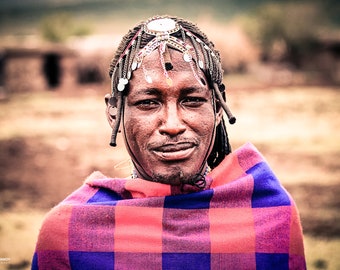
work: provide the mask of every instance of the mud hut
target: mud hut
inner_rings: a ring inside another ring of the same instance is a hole
[[[18,48],[6,48],[1,50],[0,55],[0,85],[7,94],[33,92],[49,90],[55,90],[61,87],[70,86],[77,82],[77,54],[75,51],[65,48],[46,48],[42,49],[38,48]]]

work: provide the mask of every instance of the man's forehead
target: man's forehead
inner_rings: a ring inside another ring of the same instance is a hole
[[[177,71],[181,71],[190,70],[192,69],[190,65],[190,63],[186,62],[183,57],[183,54],[177,50],[172,48],[169,48],[169,54],[170,58],[173,68],[168,72]],[[162,62],[160,58],[160,55],[157,50],[155,50],[143,59],[143,63],[144,67],[148,67],[148,70],[159,68],[163,68],[162,66]]]
[[[172,69],[167,71],[167,75],[164,74],[165,70],[160,55],[157,50],[154,51],[144,58],[142,64],[142,68],[135,70],[129,84],[129,95],[132,90],[136,94],[156,94],[156,89],[160,90],[159,93],[165,90],[168,91],[172,91],[175,89],[182,94],[199,93],[209,91],[207,81],[204,73],[199,71],[194,73],[191,64],[184,60],[182,53],[174,49],[169,49],[169,55],[171,59]],[[169,85],[168,79],[172,81]],[[199,78],[195,77],[199,76]]]

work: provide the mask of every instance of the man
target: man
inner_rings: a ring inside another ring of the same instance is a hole
[[[107,117],[113,131],[111,145],[116,147],[116,135],[121,128],[134,168],[131,179],[108,178],[97,172],[92,174],[81,187],[53,209],[47,216],[42,226],[33,260],[33,269],[246,269],[305,269],[305,262],[301,226],[297,210],[291,197],[280,184],[261,155],[251,144],[247,144],[232,153],[223,119],[224,111],[232,124],[236,121],[226,105],[220,56],[206,36],[194,24],[178,18],[166,16],[157,16],[139,24],[124,37],[111,64],[110,73],[113,92],[105,97]]]

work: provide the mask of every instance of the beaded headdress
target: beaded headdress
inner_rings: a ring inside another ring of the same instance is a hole
[[[147,73],[143,65],[143,59],[158,48],[161,63],[164,70],[164,75],[169,86],[173,83],[167,71],[172,69],[172,65],[168,50],[168,46],[183,53],[183,59],[190,64],[191,68],[196,79],[202,84],[204,81],[199,77],[198,72],[205,69],[210,71],[211,75],[214,65],[219,65],[214,52],[205,44],[199,38],[195,36],[188,30],[179,25],[176,21],[170,18],[157,16],[145,22],[128,45],[120,57],[117,64],[119,81],[115,86],[118,91],[124,91],[125,87],[128,83],[133,71],[142,66],[146,82],[152,83],[152,79]],[[145,33],[155,37],[150,41],[142,48],[140,48],[141,38],[144,32]],[[182,39],[171,35],[180,32]],[[191,42],[186,42],[188,37]],[[199,51],[203,53],[202,57],[199,52]],[[203,57],[206,59],[200,59]]]
[[[201,84],[205,84],[204,76],[219,102],[226,113],[231,124],[235,123],[236,120],[230,111],[225,101],[225,87],[222,82],[223,72],[218,52],[214,50],[212,43],[206,44],[198,34],[193,32],[185,23],[178,19],[167,16],[155,16],[139,25],[127,34],[128,42],[124,43],[125,48],[120,48],[122,53],[115,58],[110,70],[112,95],[109,101],[110,105],[115,109],[116,115],[114,116],[116,120],[110,144],[116,147],[116,137],[119,128],[123,103],[122,97],[127,90],[127,86],[135,70],[141,68],[143,71],[144,77],[147,82],[152,83],[152,80],[143,64],[143,59],[157,49],[159,52],[159,56],[163,69],[164,77],[168,85],[172,86],[172,79],[167,72],[173,68],[169,52],[169,48],[179,51],[183,54],[183,60],[189,64],[196,80]]]

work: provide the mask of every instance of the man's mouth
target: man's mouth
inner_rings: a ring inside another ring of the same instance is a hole
[[[195,150],[196,146],[194,143],[186,142],[181,142],[177,143],[173,143],[167,144],[157,147],[151,150],[162,160],[167,161],[177,161],[187,159],[192,156],[193,151]]]

